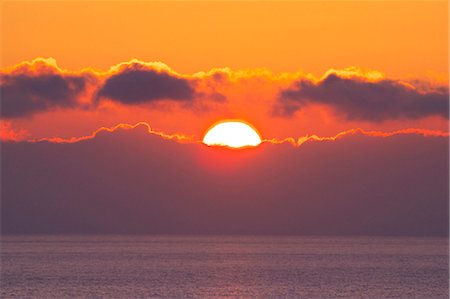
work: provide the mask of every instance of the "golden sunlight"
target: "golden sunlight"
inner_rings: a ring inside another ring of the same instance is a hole
[[[261,142],[260,136],[256,130],[251,126],[241,121],[223,121],[211,127],[205,135],[203,139],[203,143],[209,146],[215,145],[220,146],[225,146],[233,148],[252,147],[259,145]]]

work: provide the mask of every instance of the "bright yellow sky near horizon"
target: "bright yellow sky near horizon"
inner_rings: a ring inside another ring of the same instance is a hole
[[[80,2],[2,1],[1,6],[1,28],[2,40],[1,67],[7,67],[38,56],[55,58],[61,67],[72,70],[90,67],[104,70],[115,64],[135,58],[145,61],[162,61],[178,72],[189,73],[208,70],[215,67],[229,67],[233,69],[267,68],[275,72],[290,72],[301,71],[321,75],[330,68],[343,68],[351,66],[380,70],[390,77],[432,77],[446,80],[448,76],[448,2],[395,1],[321,2],[310,1],[266,2],[215,1],[211,2],[167,1],[162,2],[150,1],[131,2],[123,1]]]

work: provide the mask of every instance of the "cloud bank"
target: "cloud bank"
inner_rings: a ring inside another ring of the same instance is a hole
[[[2,233],[199,233],[353,235],[423,235],[444,236],[448,235],[448,137],[411,134],[399,134],[388,137],[370,136],[358,132],[346,135],[333,141],[308,142],[299,147],[283,144],[265,143],[257,148],[238,151],[207,147],[196,143],[182,143],[149,133],[147,125],[140,125],[128,130],[103,130],[91,138],[71,143],[47,142],[4,142],[2,150]]]

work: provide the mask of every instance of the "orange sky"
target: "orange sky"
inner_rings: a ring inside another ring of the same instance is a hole
[[[197,1],[111,1],[1,1],[0,129],[2,176],[2,230],[8,233],[71,233],[238,234],[448,236],[448,144],[449,138],[448,3],[425,1],[285,1]],[[264,141],[254,149],[238,150],[207,146],[201,142],[207,129],[222,119],[241,119],[255,127]]]
[[[362,1],[354,2],[332,1],[325,2],[307,1],[274,2],[206,1],[197,2],[183,1],[147,1],[133,2],[123,1],[77,2],[33,1],[2,1],[2,67],[9,66],[38,57],[54,57],[62,67],[73,70],[89,67],[106,69],[115,64],[135,58],[145,61],[162,61],[181,73],[189,73],[208,70],[215,67],[230,67],[234,69],[265,67],[275,72],[292,72],[300,70],[320,75],[330,68],[343,68],[351,66],[380,70],[390,77],[421,77],[428,76],[448,79],[448,5],[446,1],[435,2],[427,1]]]
[[[188,109],[175,103],[152,105],[125,105],[104,103],[94,109],[51,109],[29,116],[9,120],[3,125],[13,132],[26,132],[28,137],[41,138],[61,137],[68,138],[88,135],[102,126],[110,127],[120,123],[134,124],[141,121],[147,122],[156,130],[168,133],[179,133],[200,138],[211,124],[222,118],[241,118],[253,124],[265,138],[297,137],[312,134],[331,136],[352,129],[391,131],[415,128],[434,130],[448,130],[448,119],[437,116],[391,119],[379,122],[345,119],[325,105],[317,104],[305,106],[292,117],[277,117],[273,115],[273,108],[281,90],[289,87],[297,78],[314,78],[318,80],[331,69],[341,70],[353,66],[356,72],[380,71],[385,79],[396,80],[402,84],[445,86],[448,81],[448,3],[444,1],[369,1],[355,2],[333,1],[324,2],[306,1],[273,2],[207,1],[150,1],[130,2],[122,1],[76,2],[60,1],[2,1],[1,6],[1,67],[7,74],[11,66],[40,57],[53,57],[61,69],[78,74],[80,69],[101,70],[108,74],[109,67],[135,59],[145,62],[160,61],[166,64],[179,76],[186,78],[199,78],[194,73],[219,68],[228,68],[229,80],[215,82],[211,74],[201,76],[199,91],[205,93],[205,99],[215,92],[221,93],[228,99],[224,103],[202,100],[199,105]],[[85,96],[81,101],[92,101]]]

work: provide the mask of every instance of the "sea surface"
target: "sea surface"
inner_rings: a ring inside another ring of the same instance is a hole
[[[448,238],[364,237],[310,237],[220,236],[77,236],[63,235],[59,236],[3,236],[1,242],[1,298],[428,298],[449,298],[449,275]]]

